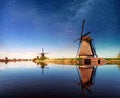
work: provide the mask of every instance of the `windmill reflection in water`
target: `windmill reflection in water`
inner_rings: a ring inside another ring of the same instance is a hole
[[[77,66],[79,65],[76,66],[79,78],[79,82],[76,82],[78,86],[79,85],[81,87],[83,98],[87,97],[86,96],[86,93],[84,92],[92,93],[91,86],[95,84],[95,81],[96,71],[98,67],[99,66],[87,65],[82,64],[84,65],[81,65]]]
[[[42,76],[44,73],[44,69],[48,69],[50,67],[46,67],[47,65],[47,63],[43,62],[39,62],[38,64],[37,62],[37,67],[41,68],[42,70]]]

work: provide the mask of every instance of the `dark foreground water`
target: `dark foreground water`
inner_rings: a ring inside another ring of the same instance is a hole
[[[120,65],[104,65],[96,67],[95,66],[91,68],[79,68],[78,66],[72,65],[67,65],[47,64],[49,65],[44,64],[38,65],[32,62],[19,62],[13,63],[15,62],[11,62],[7,64],[4,63],[0,63],[0,98],[64,98],[62,97],[69,98],[120,98]]]

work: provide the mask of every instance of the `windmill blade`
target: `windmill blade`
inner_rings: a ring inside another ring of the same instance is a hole
[[[49,69],[49,67],[45,67],[45,69]]]
[[[91,33],[90,31],[85,34],[81,36],[83,37]]]
[[[95,47],[93,47],[93,51],[95,56],[98,57],[96,53]]]
[[[82,36],[84,28],[85,20],[86,19],[83,19],[82,27],[81,32],[81,38]]]
[[[80,42],[79,41],[78,50],[77,48],[76,59],[79,51],[80,46]]]
[[[49,54],[49,52],[45,53],[43,54]]]
[[[96,52],[94,40],[92,42],[93,53],[97,58],[98,56]]]
[[[44,53],[44,49],[42,47],[42,53]]]
[[[80,38],[76,39],[74,42],[78,41],[79,39],[81,41],[84,28],[85,20],[86,19],[83,19],[82,28],[80,34]]]
[[[94,84],[95,83],[96,73],[98,66],[95,66],[93,70],[91,80],[93,83]]]
[[[92,91],[87,87],[83,84],[82,83],[82,87],[87,91],[90,93],[92,93]]]
[[[81,31],[80,40],[81,43],[83,33],[85,21],[85,19],[83,19],[82,27]]]
[[[42,69],[42,76],[44,73],[44,69]]]
[[[81,39],[79,38],[74,41],[75,42],[79,40]]]

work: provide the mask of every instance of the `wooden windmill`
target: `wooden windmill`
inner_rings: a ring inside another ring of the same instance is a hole
[[[42,52],[40,53],[41,55],[40,59],[41,57],[41,59],[45,59],[45,54],[49,54],[47,53],[45,53],[43,48],[42,47]]]
[[[78,38],[78,39],[73,42],[75,42],[79,40],[79,45],[77,53],[77,57],[78,56],[81,58],[91,57],[95,57],[96,56],[97,57],[96,51],[93,43],[93,39],[89,36],[88,36],[91,32],[90,31],[84,34],[83,33],[84,28],[85,20],[83,20],[82,27],[80,34],[80,38]]]

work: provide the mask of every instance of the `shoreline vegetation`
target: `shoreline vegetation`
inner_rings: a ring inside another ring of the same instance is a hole
[[[80,58],[56,58],[52,59],[47,59],[43,60],[37,59],[33,59],[33,62],[39,63],[44,62],[45,63],[49,63],[62,64],[69,64],[74,65],[78,63],[78,61],[82,61],[82,59]],[[120,64],[120,58],[102,58],[105,60],[105,64]]]
[[[120,64],[120,58],[104,58],[107,62],[107,64]]]
[[[40,59],[34,58],[36,59],[0,59],[0,62],[12,62],[25,61],[32,61],[36,63],[41,63],[41,62],[45,63],[49,63],[60,64],[69,64],[74,65],[78,63],[79,61],[83,61],[82,60],[81,58],[52,58],[48,59],[50,58],[44,59]],[[104,64],[120,64],[120,58],[102,58],[107,62]]]

